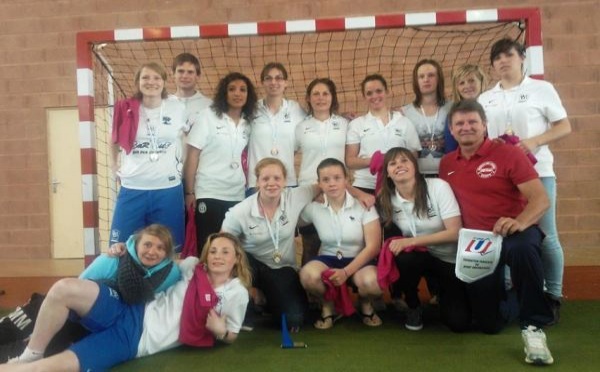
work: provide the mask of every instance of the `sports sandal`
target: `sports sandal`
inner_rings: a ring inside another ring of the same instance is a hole
[[[382,321],[380,317],[374,311],[370,314],[366,314],[361,312],[360,315],[362,318],[362,322],[366,325],[370,327],[377,327],[382,325]]]
[[[332,314],[325,316],[321,316],[320,318],[316,320],[314,324],[313,324],[315,328],[322,330],[324,330],[329,329],[333,327],[334,323],[342,317],[341,315]]]

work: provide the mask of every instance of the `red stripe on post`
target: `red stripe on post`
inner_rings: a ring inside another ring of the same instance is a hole
[[[448,12],[436,12],[436,24],[439,25],[464,24],[465,24],[467,19],[465,11],[452,11]]]
[[[334,31],[341,31],[345,30],[345,19],[341,18],[331,18],[327,19],[319,19],[315,20],[316,32]]]
[[[96,228],[99,226],[98,203],[97,201],[83,201],[83,228]]]
[[[286,26],[285,22],[261,22],[257,24],[257,31],[259,35],[271,35],[286,34]]]
[[[226,24],[216,24],[218,25],[214,25],[200,26],[200,38],[223,37],[228,36],[228,25]]]
[[[405,14],[397,14],[395,15],[381,15],[375,17],[375,28],[390,28],[405,27]]]
[[[163,27],[159,28],[144,28],[143,31],[143,39],[146,40],[171,40],[171,29],[168,27]]]
[[[96,156],[96,150],[93,148],[83,148],[80,150],[81,164],[81,175],[94,175],[98,173],[97,167]]]
[[[91,48],[93,43],[97,43],[115,41],[114,30],[112,31],[84,32],[77,33],[76,38],[76,48],[77,68],[86,68],[93,69]]]

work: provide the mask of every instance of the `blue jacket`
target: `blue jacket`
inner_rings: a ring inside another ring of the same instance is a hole
[[[87,267],[79,277],[80,279],[99,280],[111,280],[116,281],[119,262],[119,258],[102,254],[95,259],[89,267]],[[146,277],[152,276],[153,274],[172,262],[171,258],[166,258],[159,264],[149,268],[143,267],[138,258],[135,245],[135,236],[133,235],[126,241],[127,252],[138,265],[144,269],[146,273]],[[156,289],[155,294],[164,291],[181,279],[181,273],[177,264],[173,264],[171,270],[167,277],[160,286]]]

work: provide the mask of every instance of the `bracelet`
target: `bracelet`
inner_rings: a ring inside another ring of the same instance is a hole
[[[343,268],[343,272],[344,272],[347,278],[349,278],[349,276],[345,269],[346,268]]]
[[[185,192],[185,195],[195,195],[195,192]]]
[[[229,333],[229,332],[227,329],[226,332],[221,336],[217,336],[216,339],[220,341],[222,341],[226,339]]]

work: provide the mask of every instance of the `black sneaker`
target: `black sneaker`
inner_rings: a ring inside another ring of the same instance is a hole
[[[417,331],[421,330],[423,327],[423,316],[422,309],[419,305],[419,307],[412,309],[409,308],[406,312],[406,319],[405,326],[408,330]]]

